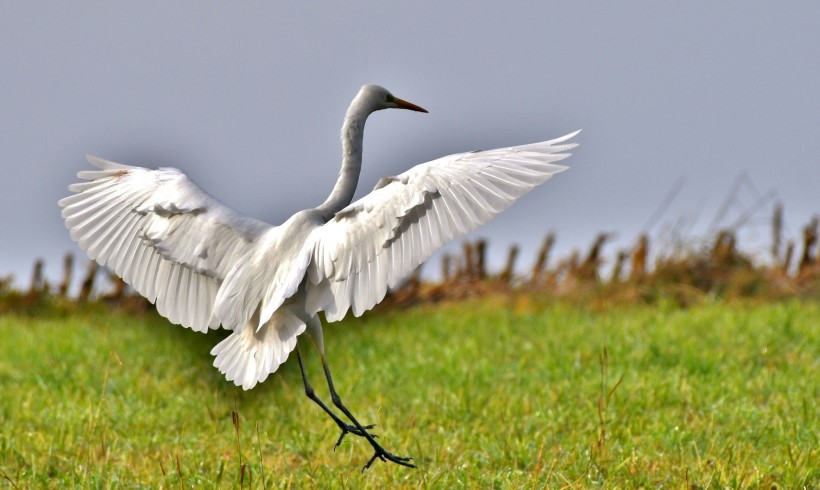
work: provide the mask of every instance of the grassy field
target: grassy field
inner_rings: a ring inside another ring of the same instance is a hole
[[[341,396],[363,422],[376,423],[381,442],[396,453],[416,457],[416,470],[376,462],[366,473],[359,470],[372,453],[365,441],[349,436],[334,453],[337,428],[304,394],[295,359],[250,393],[234,388],[211,365],[209,350],[226,333],[196,334],[154,316],[136,317],[95,308],[45,316],[0,316],[0,483],[13,488],[65,487],[268,488],[584,488],[588,487],[739,488],[817,488],[820,483],[820,303],[704,304],[686,309],[661,306],[612,307],[595,312],[567,304],[539,305],[527,298],[498,298],[451,305],[425,306],[370,315],[326,327],[326,348]],[[327,399],[318,358],[306,343],[308,373],[321,395]]]

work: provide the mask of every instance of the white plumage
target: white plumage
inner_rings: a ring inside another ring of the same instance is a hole
[[[388,290],[443,245],[484,224],[524,194],[566,167],[555,165],[576,144],[564,143],[578,132],[546,142],[449,156],[416,166],[399,176],[382,179],[371,193],[351,204],[361,165],[363,126],[368,115],[377,109],[398,108],[427,112],[394,96],[379,86],[365,85],[349,107],[342,130],[344,158],[339,180],[326,202],[316,208],[301,211],[277,227],[239,214],[205,193],[178,170],[171,168],[149,169],[118,164],[92,156],[88,160],[99,170],[79,172],[78,177],[86,181],[68,187],[74,193],[58,202],[71,236],[97,263],[109,267],[157,307],[158,312],[174,323],[202,332],[221,326],[234,332],[213,349],[214,365],[231,381],[248,390],[277,369],[296,346],[297,336],[308,330],[324,357],[319,311],[330,321],[341,320],[349,309],[358,317],[381,301]]]

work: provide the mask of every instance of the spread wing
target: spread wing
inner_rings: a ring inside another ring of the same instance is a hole
[[[156,303],[158,311],[172,322],[200,331],[218,327],[219,322],[213,315],[214,301],[220,284],[237,261],[253,247],[255,239],[273,227],[259,220],[242,216],[205,193],[177,169],[165,168],[155,170],[118,164],[90,156],[89,161],[100,170],[82,171],[77,176],[88,181],[69,186],[75,194],[58,201],[71,236],[92,259],[110,268],[150,301]]]
[[[444,244],[477,228],[511,205],[515,200],[566,167],[554,164],[570,155],[562,152],[574,148],[577,144],[561,144],[579,133],[574,133],[546,142],[493,150],[452,155],[419,165],[396,177],[382,180],[374,191],[336,214],[334,218],[318,229],[312,261],[308,268],[309,280],[307,303],[308,313],[324,310],[329,321],[340,320],[350,308],[357,317],[384,299],[387,288],[396,286],[399,281]]]

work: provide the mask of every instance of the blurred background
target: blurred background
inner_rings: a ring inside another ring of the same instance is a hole
[[[522,267],[529,267],[546,233],[556,231],[555,255],[587,247],[599,232],[613,232],[607,251],[632,247],[642,232],[657,241],[696,240],[726,227],[737,231],[751,256],[767,261],[775,202],[783,202],[783,233],[792,239],[820,208],[820,89],[818,4],[809,2],[783,4],[761,1],[660,3],[648,1],[605,3],[587,1],[507,3],[487,2],[272,3],[267,2],[79,3],[8,3],[0,20],[0,161],[3,187],[0,196],[0,275],[15,274],[17,285],[26,286],[35,257],[44,259],[46,276],[59,277],[66,251],[85,257],[67,235],[57,205],[90,153],[130,165],[179,167],[206,191],[242,213],[278,224],[296,211],[322,203],[335,182],[340,161],[338,133],[346,107],[361,85],[376,82],[431,113],[380,112],[370,118],[365,138],[365,160],[358,196],[366,194],[381,176],[398,174],[411,166],[451,153],[536,142],[583,128],[568,171],[557,176],[469,238],[487,237],[490,267],[503,263],[508,245],[519,244]]]

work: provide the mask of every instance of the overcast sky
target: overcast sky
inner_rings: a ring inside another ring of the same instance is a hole
[[[761,194],[773,188],[785,204],[787,230],[793,237],[820,207],[820,2],[597,2],[576,0],[561,2],[177,2],[6,2],[0,20],[0,149],[3,187],[0,196],[0,275],[15,272],[19,285],[27,285],[33,258],[45,258],[50,276],[59,277],[62,254],[80,250],[69,239],[56,204],[85,163],[87,152],[132,165],[178,167],[214,196],[243,213],[278,224],[295,211],[321,203],[334,184],[340,161],[339,129],[346,106],[362,84],[375,83],[431,111],[427,114],[385,110],[368,120],[360,197],[381,177],[449,153],[542,141],[581,128],[580,147],[567,162],[572,167],[536,190],[480,231],[499,256],[510,243],[522,244],[521,267],[528,265],[547,230],[557,231],[559,251],[587,245],[598,231],[617,231],[621,240],[609,250],[630,245],[677,182],[684,182],[678,197],[650,231],[657,234],[677,222],[707,228],[739,175],[746,172]],[[756,200],[754,190],[744,189],[724,220],[728,225]],[[747,227],[765,239],[767,207]]]

